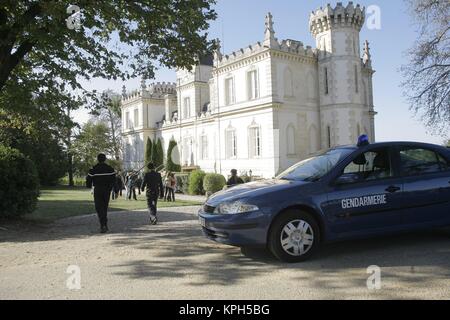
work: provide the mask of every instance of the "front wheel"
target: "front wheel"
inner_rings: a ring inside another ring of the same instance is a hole
[[[270,231],[268,242],[268,247],[274,256],[280,260],[291,263],[304,261],[310,258],[319,246],[320,240],[320,230],[315,218],[310,213],[299,211],[288,211],[275,220]]]

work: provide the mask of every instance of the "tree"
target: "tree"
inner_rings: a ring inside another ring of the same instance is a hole
[[[153,152],[152,142],[149,136],[147,139],[147,140],[145,152],[144,158],[145,162],[146,165],[151,162],[152,162],[152,150]]]
[[[79,80],[95,77],[110,79],[127,79],[137,74],[147,78],[153,78],[156,63],[168,67],[190,68],[195,64],[197,57],[209,52],[213,44],[207,40],[207,31],[210,21],[217,17],[212,7],[214,0],[182,0],[110,1],[78,1],[80,24],[66,13],[72,1],[18,0],[20,1],[2,1],[0,8],[0,73],[0,92],[9,85],[18,86],[29,92],[46,91],[56,87],[65,90],[67,85],[73,90],[82,88]]]
[[[450,24],[450,2],[446,0],[407,0],[418,28],[419,38],[409,52],[410,63],[401,68],[406,80],[403,85],[407,97],[410,103],[411,110],[420,115],[425,123],[433,133],[449,132],[450,128],[450,40],[449,36]]]
[[[39,180],[37,172],[33,162],[27,157],[22,154],[16,149],[9,148],[0,144],[0,197],[3,201],[0,201],[0,217],[11,217],[33,212],[36,207],[39,194]]]
[[[74,156],[74,164],[75,172],[80,176],[85,176],[90,168],[97,163],[97,155],[104,152],[107,156],[111,156],[114,152],[113,147],[109,138],[109,128],[103,123],[96,123],[92,121],[88,121],[82,128],[80,133],[75,138],[72,148]]]
[[[161,140],[162,139],[158,139],[157,144],[157,154],[155,167],[161,167],[163,164],[164,166],[164,153]]]
[[[31,117],[9,112],[0,111],[0,140],[5,145],[16,149],[26,156],[33,162],[36,167],[41,185],[55,185],[61,177],[65,175],[67,171],[67,158],[60,139],[60,134],[53,124],[49,120],[44,118],[37,120]]]
[[[114,158],[120,161],[122,152],[121,135],[121,125],[122,121],[121,116],[121,98],[119,94],[115,93],[111,90],[107,90],[102,93],[98,98],[94,100],[93,105],[91,109],[91,114],[99,121],[105,123],[109,127],[111,144],[112,144],[114,152]]]
[[[157,155],[157,142],[154,142],[152,146],[152,154],[151,161],[156,167]]]
[[[69,184],[72,188],[74,185],[74,173],[73,156],[72,143],[75,134],[74,130],[78,129],[80,128],[79,124],[73,121],[72,116],[72,112],[78,109],[85,103],[84,99],[80,97],[76,97],[69,95],[69,99],[64,100],[60,102],[62,115],[60,118],[60,122],[57,126],[59,129],[60,134],[60,138],[65,148],[65,151],[67,155],[67,169]]]
[[[169,143],[167,154],[167,159],[166,170],[169,171],[175,172],[179,172],[181,171],[181,167],[180,164],[177,164],[172,160],[173,154],[172,154],[175,148],[176,149],[177,148],[177,144],[175,140],[171,140]]]

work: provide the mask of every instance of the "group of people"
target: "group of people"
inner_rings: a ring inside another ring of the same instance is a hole
[[[116,199],[122,195],[122,190],[126,185],[127,195],[127,199],[131,200],[131,196],[137,201],[136,190],[137,187],[139,193],[146,191],[147,205],[150,215],[150,224],[157,224],[157,205],[158,199],[163,199],[166,201],[175,201],[175,192],[177,185],[175,175],[171,172],[167,172],[165,176],[164,183],[161,174],[156,171],[153,162],[147,165],[148,170],[142,178],[137,171],[129,172],[126,176],[124,185],[121,173],[116,173],[112,167],[106,164],[106,155],[100,153],[97,158],[98,162],[89,172],[86,178],[86,185],[89,189],[95,187],[93,192],[96,212],[97,212],[100,224],[100,232],[104,233],[108,232],[108,225],[107,214],[110,198]],[[237,176],[237,170],[233,169],[230,177],[227,182],[228,187],[243,183],[243,180]]]
[[[100,223],[100,232],[104,233],[108,232],[108,225],[107,214],[110,198],[115,199],[122,195],[122,192],[125,186],[127,191],[126,197],[130,201],[132,197],[137,201],[136,188],[139,193],[146,191],[147,204],[150,215],[150,224],[157,224],[157,205],[158,199],[164,199],[167,201],[175,201],[176,179],[174,173],[168,172],[164,180],[164,184],[160,173],[156,171],[152,162],[147,165],[148,172],[142,177],[135,171],[127,173],[124,184],[121,173],[116,173],[114,169],[106,163],[106,155],[100,153],[97,158],[98,162],[89,172],[86,178],[86,187],[93,189],[95,207]]]
[[[127,173],[124,178],[121,173],[122,172],[117,172],[114,183],[112,188],[111,195],[112,200],[118,199],[118,198],[123,196],[123,190],[126,190],[126,196],[125,194],[127,200],[137,200],[137,195],[141,195],[141,188],[143,181],[143,177],[139,172],[135,171],[131,171]],[[164,183],[164,195],[163,197],[165,201],[175,201],[175,193],[177,185],[175,175],[171,172],[167,172],[165,176]]]

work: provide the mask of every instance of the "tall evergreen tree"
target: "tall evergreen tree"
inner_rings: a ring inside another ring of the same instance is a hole
[[[158,139],[157,146],[157,167],[159,167],[163,165],[164,163],[164,153],[162,145],[161,139]]]
[[[152,146],[152,142],[150,138],[151,137],[148,137],[146,145],[145,156],[144,154],[145,160],[145,164],[152,162],[152,150],[153,150]]]
[[[175,140],[171,140],[169,143],[167,154],[166,169],[168,171],[176,172],[180,172],[181,171],[181,167],[180,165],[173,162],[172,157],[172,153],[175,147],[176,148],[177,147],[177,143]]]
[[[157,147],[157,142],[155,141],[152,146],[152,150],[151,161],[155,166],[156,168],[157,164],[157,157],[158,159],[157,152],[158,152]]]

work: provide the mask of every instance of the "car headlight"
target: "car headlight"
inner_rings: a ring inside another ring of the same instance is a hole
[[[255,205],[247,204],[240,201],[236,201],[234,202],[225,202],[220,204],[215,208],[214,213],[217,214],[233,214],[246,213],[256,211],[260,209]]]

